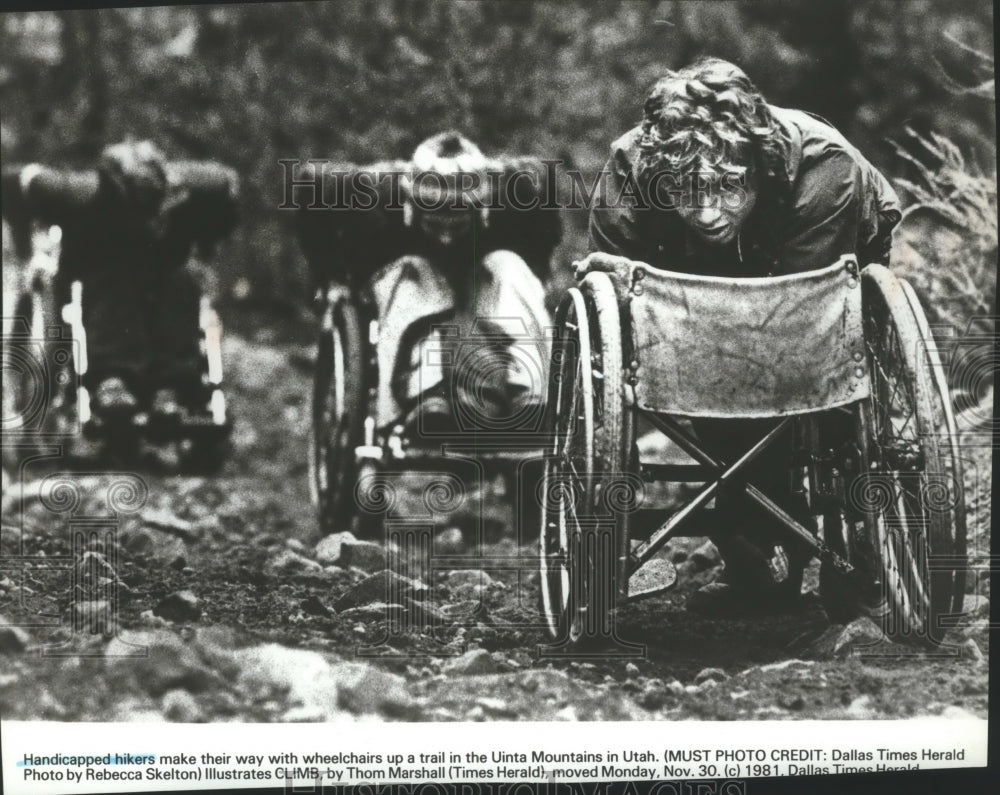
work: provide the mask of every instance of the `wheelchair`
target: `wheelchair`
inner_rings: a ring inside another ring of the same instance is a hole
[[[675,536],[709,536],[716,496],[737,492],[770,516],[784,546],[820,560],[820,598],[831,620],[840,622],[865,614],[880,624],[889,639],[937,645],[962,610],[966,575],[966,526],[962,466],[948,385],[921,306],[911,286],[877,263],[860,270],[855,257],[845,257],[823,270],[759,279],[731,279],[674,273],[613,256],[601,267],[592,267],[563,298],[556,317],[544,438],[546,443],[539,553],[541,607],[550,637],[571,647],[628,645],[614,634],[615,609],[631,600],[675,586],[676,569],[657,553]],[[806,523],[744,476],[747,465],[779,442],[788,447],[788,482],[813,520]],[[760,419],[770,429],[741,455],[725,461],[707,451],[690,426],[705,420]],[[687,456],[687,463],[643,462],[635,447],[638,422],[661,432]],[[678,509],[648,498],[663,484],[687,484],[689,499]]]
[[[3,358],[4,364],[4,436],[19,450],[38,450],[57,443],[65,455],[74,455],[75,442],[82,437],[101,446],[107,455],[131,457],[141,441],[176,447],[181,470],[210,473],[220,467],[227,454],[232,425],[223,387],[221,343],[222,326],[208,298],[202,297],[199,316],[200,334],[200,381],[203,411],[191,412],[180,418],[155,418],[146,410],[120,420],[103,420],[92,413],[90,395],[82,380],[88,369],[87,335],[82,318],[83,284],[78,279],[67,284],[59,277],[61,227],[35,224],[32,229],[30,252],[18,262],[4,262],[5,286],[15,292],[12,315],[4,320]]]
[[[323,534],[349,529],[359,537],[378,538],[400,497],[397,486],[412,490],[423,486],[424,504],[434,513],[449,513],[459,493],[500,481],[508,497],[517,493],[524,469],[542,458],[538,432],[542,417],[540,406],[533,424],[530,416],[526,429],[511,431],[509,422],[484,422],[474,409],[465,416],[453,405],[459,427],[446,430],[407,426],[393,420],[391,390],[397,374],[392,371],[396,351],[387,343],[370,282],[357,287],[329,281],[319,288],[316,296],[320,321],[311,401],[308,466],[310,493]],[[402,351],[409,351],[425,342],[458,334],[444,310],[409,328],[402,336]],[[497,342],[488,333],[474,337],[473,345]],[[435,355],[434,343],[421,349],[421,356]],[[518,514],[514,522],[519,526],[526,525]]]

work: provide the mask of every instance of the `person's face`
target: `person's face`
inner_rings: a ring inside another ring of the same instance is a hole
[[[473,211],[469,209],[449,209],[445,208],[434,212],[419,212],[417,216],[418,227],[426,236],[440,248],[448,248],[456,242],[468,236],[471,232],[474,221]]]
[[[684,223],[697,237],[707,244],[720,246],[733,242],[755,206],[759,190],[758,180],[754,170],[729,167],[699,172],[691,176],[685,194],[676,205],[677,212]]]

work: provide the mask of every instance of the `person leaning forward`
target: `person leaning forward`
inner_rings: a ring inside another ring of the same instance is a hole
[[[679,272],[736,278],[775,276],[824,268],[844,255],[856,255],[861,266],[876,262],[888,264],[892,231],[901,218],[899,199],[886,178],[829,123],[806,112],[769,105],[739,66],[711,57],[664,76],[646,98],[642,123],[614,141],[590,220],[590,254],[578,267],[578,274],[593,269],[614,270],[617,257]],[[752,544],[747,537],[774,539],[772,520],[739,494],[727,493],[717,501],[720,528],[712,538],[726,563],[722,579],[696,593],[688,607],[713,613],[790,605],[800,592],[805,561],[790,552],[786,577],[776,562],[777,549],[768,540]],[[710,453],[722,460],[734,460],[773,426],[770,420],[693,420],[694,430]],[[802,522],[811,522],[804,505],[795,505],[788,468],[789,449],[775,444],[746,469],[747,479],[778,499]]]

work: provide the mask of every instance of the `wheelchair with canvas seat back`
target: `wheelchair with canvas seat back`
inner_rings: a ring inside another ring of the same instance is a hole
[[[950,616],[961,613],[966,576],[965,515],[962,469],[948,387],[921,308],[911,287],[879,264],[859,271],[855,258],[847,256],[824,270],[760,279],[730,279],[673,273],[613,256],[596,260],[559,305],[550,377],[540,553],[542,609],[552,638],[570,644],[615,641],[614,610],[631,598],[668,589],[677,579],[671,563],[655,556],[673,536],[710,534],[713,499],[734,491],[768,515],[781,534],[781,546],[820,560],[820,597],[832,621],[868,614],[894,639],[940,644]],[[717,421],[759,419],[769,428],[740,457],[719,461],[690,430],[707,417]],[[806,521],[745,477],[750,463],[779,443],[788,449],[788,475],[811,518]],[[684,464],[641,461],[635,444],[638,421],[661,431],[691,459]],[[644,496],[658,481],[702,484],[681,509],[656,508]]]
[[[484,208],[435,215],[421,211],[404,191],[402,203],[393,188],[398,177],[413,174],[410,163],[398,161],[301,171],[294,184],[308,186],[315,196],[337,197],[330,207],[303,206],[297,217],[299,241],[317,287],[316,306],[320,327],[312,399],[309,457],[310,489],[323,533],[350,528],[364,536],[377,536],[395,498],[419,485],[421,472],[441,475],[439,485],[460,479],[462,491],[501,481],[511,497],[521,486],[526,468],[537,481],[540,440],[541,407],[550,348],[539,274],[545,273],[562,232],[558,213],[538,206],[549,193],[545,165],[533,158],[507,158],[489,162],[490,179],[482,182],[496,193]],[[431,481],[424,484],[425,505],[415,513],[448,513],[430,508],[444,493]],[[525,385],[512,372],[520,367],[534,385],[520,393],[521,403],[512,394]],[[465,375],[476,372],[484,381],[472,384]],[[527,526],[520,514],[514,522]]]
[[[428,371],[461,369],[464,361],[498,345],[528,368],[538,365],[533,377],[542,385],[549,344],[520,330],[480,327],[463,339],[457,328],[450,293],[418,288],[423,312],[435,297],[439,304],[429,315],[402,327],[380,313],[380,284],[396,275],[381,271],[359,289],[332,283],[319,290],[320,320],[312,398],[309,461],[310,490],[324,533],[350,527],[359,536],[372,537],[380,535],[381,521],[398,495],[393,484],[404,472],[410,486],[419,485],[420,473],[445,475],[443,483],[457,476],[466,487],[478,488],[502,479],[507,496],[516,494],[524,468],[540,458],[541,405],[529,406],[499,417],[480,410],[474,389],[471,402],[455,402],[455,381],[447,378],[429,391],[420,381]],[[416,411],[428,393],[438,393],[455,422],[438,427]],[[402,260],[389,265],[389,271],[402,267],[427,272],[426,263]],[[400,392],[409,388],[410,400],[400,400]],[[423,488],[435,490],[433,477]]]
[[[101,457],[133,458],[142,442],[175,447],[179,466],[190,471],[213,471],[219,467],[227,454],[232,425],[223,388],[221,340],[221,324],[208,296],[202,295],[198,307],[198,343],[197,384],[191,387],[190,408],[169,416],[159,416],[142,403],[133,413],[105,417],[92,409],[92,391],[87,376],[93,354],[90,349],[84,311],[86,275],[65,272],[63,229],[47,217],[55,205],[57,214],[67,213],[66,206],[86,206],[95,197],[96,177],[92,172],[52,172],[55,189],[45,183],[40,196],[29,196],[23,188],[22,169],[5,170],[4,222],[12,240],[4,262],[5,289],[11,289],[15,297],[5,309],[3,346],[4,369],[4,434],[24,458],[24,451],[57,443],[66,455],[80,454],[80,437],[99,447]],[[170,178],[180,181],[199,171],[200,164],[168,164]]]

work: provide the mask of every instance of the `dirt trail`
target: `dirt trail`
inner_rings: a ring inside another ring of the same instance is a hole
[[[236,418],[233,455],[216,478],[188,477],[173,473],[168,461],[149,460],[142,469],[149,496],[139,511],[122,514],[117,547],[70,561],[78,576],[74,580],[65,566],[69,517],[38,497],[38,484],[53,468],[28,468],[29,483],[4,494],[3,553],[33,556],[23,569],[0,571],[0,622],[35,625],[0,629],[0,712],[5,718],[74,720],[285,721],[351,720],[375,714],[387,719],[426,720],[855,718],[987,714],[988,582],[975,580],[966,626],[954,630],[949,656],[934,657],[878,642],[871,624],[831,629],[816,599],[806,596],[800,610],[780,617],[714,621],[684,612],[689,592],[719,573],[717,554],[703,539],[682,539],[667,551],[679,567],[682,584],[671,593],[620,610],[618,626],[622,640],[645,644],[645,654],[631,659],[562,659],[538,654],[544,638],[534,613],[537,578],[534,572],[453,570],[435,572],[426,582],[392,582],[395,603],[386,606],[385,553],[380,547],[344,539],[321,541],[307,493],[305,454],[312,350],[308,347],[229,335],[226,342],[230,401]],[[517,555],[519,544],[505,532],[512,518],[497,484],[486,484],[434,541],[436,553]],[[107,515],[107,477],[82,461],[68,468],[82,498],[73,517]],[[109,627],[101,597],[111,585],[118,595],[118,615]],[[851,656],[851,639],[869,653]],[[143,646],[149,655],[129,656]]]

